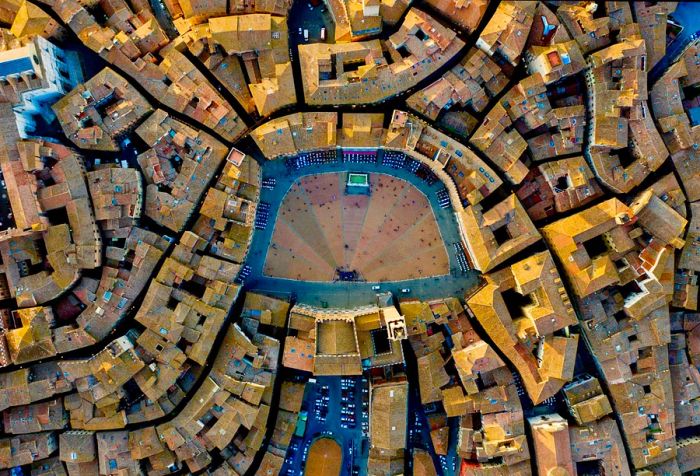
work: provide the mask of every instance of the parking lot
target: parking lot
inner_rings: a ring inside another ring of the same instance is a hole
[[[333,20],[324,2],[315,7],[308,1],[294,2],[289,17],[288,25],[290,40],[290,45],[321,42],[321,29],[326,28],[326,37],[325,42],[334,43],[334,33],[335,29]],[[308,41],[304,35],[304,30],[308,31]]]
[[[342,449],[343,458],[341,475],[353,475],[362,476],[366,475],[366,465],[368,457],[368,440],[369,424],[367,416],[369,409],[369,393],[367,380],[361,377],[317,377],[315,383],[311,379],[307,385],[302,409],[308,412],[306,431],[303,438],[293,437],[282,468],[281,475],[303,475],[309,449],[314,440],[321,436],[329,436],[336,440]]]

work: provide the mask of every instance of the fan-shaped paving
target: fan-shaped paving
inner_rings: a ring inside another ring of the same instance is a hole
[[[396,281],[449,273],[448,258],[435,217],[426,196],[409,182],[383,174],[370,174],[369,195],[345,194],[346,174],[329,173],[305,176],[293,184],[281,205],[264,269],[265,275],[299,280],[318,281],[331,281],[339,277],[339,270],[356,272],[359,279],[370,281]]]

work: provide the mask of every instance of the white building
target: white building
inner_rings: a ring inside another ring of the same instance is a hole
[[[21,137],[26,138],[36,125],[35,116],[42,116],[47,123],[52,121],[55,116],[50,106],[61,97],[83,81],[82,69],[76,53],[63,50],[42,37],[36,36],[30,42],[19,47],[0,52],[0,102],[9,102],[13,104]]]

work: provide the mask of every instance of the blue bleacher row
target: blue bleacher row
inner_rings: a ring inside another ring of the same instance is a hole
[[[255,229],[262,230],[266,228],[269,220],[270,212],[270,203],[261,202],[257,208],[255,220]]]
[[[319,151],[303,153],[293,157],[287,158],[285,162],[287,167],[294,170],[298,170],[306,167],[313,166],[323,165],[337,162],[338,160],[337,153],[335,149],[331,150]]]
[[[406,155],[402,153],[398,152],[390,151],[385,151],[382,160],[382,164],[391,168],[399,169],[404,167],[406,160]]]
[[[343,162],[348,163],[371,164],[376,164],[378,156],[377,151],[365,151],[347,150],[343,150],[342,158]]]
[[[261,183],[262,188],[267,189],[272,189],[275,187],[276,183],[276,178],[272,177],[268,177],[270,178],[264,178]]]
[[[464,249],[461,243],[453,243],[453,245],[460,269],[464,273],[470,270],[470,267],[467,261]]]
[[[245,266],[242,266],[236,279],[236,282],[239,284],[243,283],[250,275],[252,271],[252,270],[251,266],[247,265],[243,265]]]
[[[450,200],[449,193],[446,188],[443,188],[437,192],[437,194],[438,202],[441,208],[446,209],[450,207]]]
[[[404,169],[409,171],[424,181],[430,186],[436,183],[438,179],[429,167],[414,159],[407,156],[401,152],[391,151],[384,151],[381,155],[381,164],[388,167],[396,169]],[[285,161],[287,167],[292,170],[299,170],[307,167],[338,163],[341,159],[339,158],[337,149],[318,151],[302,153],[296,156],[287,158]],[[343,149],[341,152],[342,162],[348,163],[369,164],[376,164],[379,156],[378,151],[375,151]]]
[[[424,181],[430,186],[436,183],[438,180],[437,176],[425,165],[415,159],[411,158],[400,152],[390,151],[386,151],[383,156],[382,160],[382,164],[391,168],[399,169],[401,168],[409,171]]]

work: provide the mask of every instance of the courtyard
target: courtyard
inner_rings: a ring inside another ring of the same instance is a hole
[[[269,276],[308,281],[359,280],[373,282],[396,281],[449,274],[449,261],[435,216],[425,195],[408,182],[385,174],[371,174],[368,194],[350,193],[346,191],[347,173],[326,173],[304,176],[294,183],[281,204],[263,273]]]

